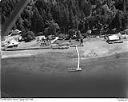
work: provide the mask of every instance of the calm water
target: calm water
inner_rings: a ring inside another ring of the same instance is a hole
[[[8,64],[9,65],[13,64],[16,60],[20,60],[17,58],[13,59],[6,59],[2,60],[2,81],[1,79],[2,87],[2,97],[128,97],[126,93],[128,93],[126,91],[128,88],[127,80],[128,64],[127,65],[128,60],[126,58],[125,60],[121,59],[120,58],[115,61],[113,57],[108,57],[107,59],[101,58],[91,62],[81,61],[81,65],[83,69],[83,71],[79,72],[70,72],[66,71],[57,73],[59,72],[48,73],[48,74],[44,72],[37,74],[37,72],[29,73],[21,70],[17,70],[19,69],[15,67],[8,68],[10,67],[6,65]],[[119,57],[123,58],[126,56],[123,54]],[[108,60],[109,58],[111,61]]]

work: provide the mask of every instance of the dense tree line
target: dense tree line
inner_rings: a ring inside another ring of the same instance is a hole
[[[69,33],[67,32],[71,29],[78,29],[82,32],[84,33],[89,29],[98,29],[100,32],[103,27],[105,27],[111,29],[115,28],[118,30],[122,30],[128,27],[128,5],[127,0],[33,0],[33,1],[29,3],[20,16],[17,20],[13,28],[16,28],[23,31],[32,31],[36,34],[40,32],[42,32],[45,34],[50,34],[56,32],[56,27],[58,28],[60,32],[65,33]],[[19,0],[1,0],[0,4],[2,8],[1,13],[1,23],[4,24],[9,17],[13,11],[16,4]]]
[[[19,0],[2,0],[0,3],[0,7],[1,7],[0,11],[1,17],[1,22],[2,24],[5,23],[6,19],[11,15],[12,11],[13,11],[16,4]]]

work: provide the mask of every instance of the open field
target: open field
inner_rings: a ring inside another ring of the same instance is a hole
[[[75,50],[76,49],[72,47],[68,49],[62,50],[41,49],[41,50],[10,51],[6,51],[2,52],[2,62],[1,60],[2,68],[1,72],[2,76],[1,84],[2,86],[2,97],[117,97],[128,97],[128,78],[127,80],[128,74],[128,54],[127,41],[123,43],[115,44],[110,45],[103,41],[99,40],[93,40],[94,41],[88,40],[90,41],[85,41],[85,47],[79,47],[80,55],[81,58],[80,63],[80,67],[84,70],[77,72],[70,72],[68,68],[76,68],[77,64],[77,55]],[[20,57],[24,54],[27,56]],[[22,55],[17,55],[20,53]],[[28,54],[32,54],[28,56]]]

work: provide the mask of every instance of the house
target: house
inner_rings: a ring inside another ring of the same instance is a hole
[[[107,38],[106,42],[110,43],[108,44],[118,43],[122,43],[123,41],[122,42],[120,34],[115,34],[107,36]]]
[[[21,33],[21,31],[17,29],[15,30],[11,30],[13,31],[9,32],[9,35],[4,37],[3,46],[6,47],[17,47],[19,43],[19,42],[22,38]]]

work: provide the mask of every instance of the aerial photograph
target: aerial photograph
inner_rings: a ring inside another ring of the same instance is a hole
[[[128,0],[0,0],[0,16],[0,35],[1,63],[1,98],[128,98]]]

